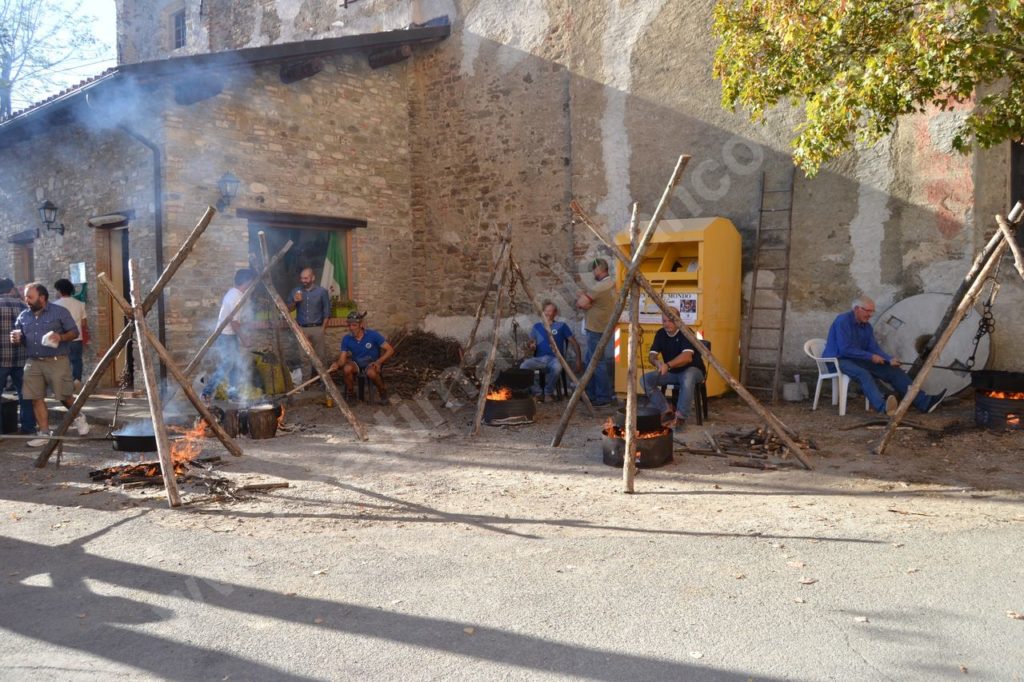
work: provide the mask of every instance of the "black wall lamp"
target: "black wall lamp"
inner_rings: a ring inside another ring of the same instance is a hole
[[[42,221],[48,230],[57,231],[60,235],[64,235],[66,229],[63,223],[59,223],[55,226],[58,207],[50,201],[48,199],[38,208]]]
[[[218,211],[223,211],[230,205],[232,200],[236,197],[241,181],[232,173],[228,171],[218,180],[217,184],[220,194],[220,198],[216,207]]]

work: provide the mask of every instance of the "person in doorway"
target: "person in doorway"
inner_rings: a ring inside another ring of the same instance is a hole
[[[342,339],[339,358],[328,369],[328,374],[343,369],[343,380],[347,391],[346,399],[353,402],[356,397],[354,381],[361,373],[377,387],[381,406],[390,404],[386,387],[382,375],[383,364],[394,355],[394,349],[382,334],[374,330],[365,328],[364,318],[367,314],[353,311],[346,318],[349,333]]]
[[[851,310],[837,316],[829,330],[822,357],[838,357],[839,369],[860,385],[862,391],[873,409],[880,413],[892,416],[899,404],[895,394],[884,398],[875,380],[882,380],[896,391],[901,400],[913,382],[901,368],[901,362],[883,351],[877,343],[872,326],[869,321],[876,309],[874,301],[866,295],[862,295],[852,301]],[[946,396],[946,390],[932,396],[920,391],[912,403],[920,412],[927,413],[934,411]]]
[[[231,320],[215,342],[215,351],[212,355],[217,358],[217,365],[204,387],[202,393],[203,400],[209,401],[213,397],[218,386],[226,379],[228,400],[238,400],[240,387],[249,383],[250,371],[249,361],[245,351],[248,345],[243,333],[246,313],[243,307]],[[218,317],[218,326],[226,319],[244,293],[255,282],[256,274],[252,269],[244,268],[235,272],[234,286],[223,296]]]
[[[89,340],[86,306],[83,302],[73,297],[74,291],[74,286],[70,280],[62,278],[54,282],[54,287],[60,296],[54,300],[54,304],[64,307],[69,311],[80,333],[79,338],[69,343],[69,359],[71,366],[73,383],[75,391],[80,390],[83,373],[83,356],[84,346]]]
[[[3,278],[0,282],[0,391],[6,389],[8,378],[19,402],[19,431],[24,434],[34,434],[36,424],[31,401],[24,399],[23,392],[24,367],[26,359],[25,346],[21,344],[15,345],[11,340],[11,333],[14,329],[17,318],[27,307],[22,301],[17,289],[11,279]]]
[[[685,427],[685,421],[690,417],[695,387],[706,379],[706,372],[702,357],[697,350],[684,335],[672,319],[662,314],[662,327],[655,335],[648,357],[656,369],[643,375],[642,383],[649,402],[662,413],[662,423],[680,428]],[[669,385],[677,386],[676,405],[674,409],[669,406],[661,388]],[[671,308],[678,317],[680,310]]]
[[[597,348],[604,330],[614,311],[616,297],[614,282],[610,275],[608,263],[604,258],[596,258],[591,263],[591,271],[595,281],[587,290],[578,292],[576,306],[585,313],[584,327],[587,340],[587,349],[585,362],[589,364]],[[610,406],[615,400],[613,388],[614,362],[614,352],[612,343],[607,343],[601,360],[597,365],[594,373],[585,390],[594,406]]]
[[[11,344],[24,346],[27,358],[24,371],[23,396],[32,402],[38,438],[28,441],[29,447],[39,447],[46,444],[50,435],[48,411],[45,401],[48,390],[52,392],[55,398],[67,407],[71,407],[73,388],[69,355],[71,342],[78,338],[79,332],[69,311],[65,308],[49,303],[49,291],[39,282],[26,285],[23,298],[28,307],[19,314],[10,336]],[[73,424],[80,435],[86,435],[90,431],[84,415],[80,415]]]
[[[310,268],[304,268],[300,274],[300,286],[294,289],[288,303],[289,310],[296,310],[296,320],[305,336],[310,342],[321,361],[325,360],[326,355],[325,338],[327,325],[331,315],[331,304],[329,292],[315,283],[315,272]],[[302,353],[302,366],[303,380],[307,380],[313,376],[313,364],[306,355]]]
[[[530,331],[529,349],[534,355],[523,360],[519,368],[530,370],[543,370],[545,374],[544,390],[542,395],[539,378],[535,376],[533,391],[534,395],[548,402],[553,401],[556,386],[561,370],[561,366],[550,344],[543,322],[537,322]],[[581,349],[568,324],[556,320],[559,310],[551,300],[544,300],[542,308],[544,316],[547,320],[557,347],[562,356],[566,358],[566,351],[569,346],[573,348],[576,364],[575,370],[578,375],[582,370],[582,356]]]

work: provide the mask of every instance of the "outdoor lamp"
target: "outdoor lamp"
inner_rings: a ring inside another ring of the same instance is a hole
[[[217,185],[220,192],[220,199],[217,205],[217,210],[222,211],[228,207],[237,194],[241,181],[232,173],[228,171],[217,181]]]
[[[38,208],[42,221],[48,230],[52,230],[57,232],[61,235],[65,235],[65,227],[63,223],[59,223],[55,226],[58,207],[50,201],[47,200]]]

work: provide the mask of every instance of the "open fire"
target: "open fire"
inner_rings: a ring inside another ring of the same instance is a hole
[[[511,400],[513,396],[512,390],[507,387],[492,387],[487,393],[486,398],[487,400],[502,401]]]
[[[1024,414],[1024,373],[987,370],[972,372],[972,384],[975,389],[975,421],[978,426],[993,429],[1005,429],[1018,430],[1022,428],[1021,418]]]
[[[625,439],[625,430],[614,424],[612,419],[608,418],[604,424],[602,430],[603,434],[611,438]],[[640,439],[649,439],[662,437],[671,433],[671,429],[666,427],[662,427],[656,430],[643,432],[638,431],[636,436]]]
[[[672,429],[660,425],[657,429],[646,431],[638,431],[634,455],[637,466],[641,468],[653,468],[662,466],[672,461],[673,455],[673,446]],[[625,430],[614,423],[613,419],[608,418],[602,428],[602,457],[605,464],[614,467],[622,467],[625,454]]]
[[[1024,401],[1024,391],[1003,391],[993,390],[991,391],[981,391],[985,396],[989,398],[1003,400],[1019,400]]]

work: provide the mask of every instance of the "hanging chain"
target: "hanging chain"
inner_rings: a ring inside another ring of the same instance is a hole
[[[119,412],[125,401],[125,394],[128,390],[130,377],[129,370],[129,364],[127,355],[130,347],[129,345],[134,338],[134,328],[129,334],[128,342],[125,345],[125,362],[119,379],[118,390],[116,395],[114,415],[109,427],[107,437],[111,435],[116,427]]]
[[[995,328],[995,321],[992,309],[995,300],[1000,288],[998,278],[1003,258],[1001,257],[997,263],[994,273],[988,279],[990,283],[990,289],[988,298],[983,304],[983,310],[974,339],[974,344],[972,352],[970,356],[965,363],[968,370],[973,369],[976,361],[976,356],[980,342],[987,335],[992,334]]]
[[[518,282],[515,268],[509,267],[509,280],[508,289],[510,313],[513,334],[514,346],[513,358],[518,366],[520,349],[518,339],[519,326],[516,318],[517,308],[517,304],[515,295]]]

